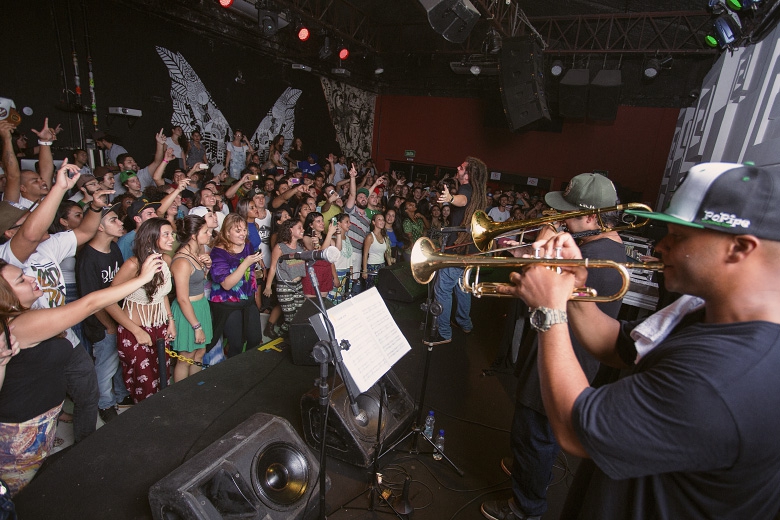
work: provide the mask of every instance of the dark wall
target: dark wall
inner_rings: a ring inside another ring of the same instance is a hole
[[[5,48],[0,96],[12,98],[20,111],[26,105],[34,110],[33,116],[24,118],[20,129],[39,128],[47,115],[52,123],[61,123],[68,133],[60,136],[58,146],[79,146],[77,115],[64,111],[63,66],[57,42],[62,46],[65,76],[69,90],[75,90],[68,5],[71,13],[83,93],[83,104],[90,105],[86,45],[82,4],[86,7],[100,129],[119,138],[119,142],[141,158],[154,150],[154,134],[163,126],[169,135],[172,106],[170,92],[171,84],[166,67],[154,49],[157,45],[182,54],[194,69],[233,128],[241,128],[250,136],[281,93],[289,86],[301,90],[302,94],[297,103],[295,133],[303,139],[305,148],[323,154],[337,149],[335,135],[318,76],[293,70],[243,45],[209,36],[202,36],[188,28],[125,6],[112,0],[30,0],[3,4],[3,16],[8,22],[4,30]],[[143,110],[143,116],[130,128],[126,118],[107,118],[108,106],[119,106]],[[92,130],[91,114],[81,115],[88,132]],[[235,79],[240,69],[246,84],[237,84]]]

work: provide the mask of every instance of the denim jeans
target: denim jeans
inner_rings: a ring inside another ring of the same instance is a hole
[[[85,349],[80,345],[76,345],[65,367],[67,393],[71,398],[74,404],[73,416],[74,442],[79,442],[96,430],[99,394],[95,366]]]
[[[452,330],[450,322],[452,307],[452,296],[454,291],[457,306],[456,323],[466,330],[473,330],[473,325],[470,317],[471,295],[462,291],[458,283],[462,275],[464,270],[460,268],[445,268],[439,270],[434,291],[436,300],[441,304],[443,310],[437,321],[439,334],[446,339],[452,338]]]
[[[554,436],[546,416],[516,401],[511,432],[510,442],[513,456],[512,487],[516,504],[526,516],[542,516],[547,509],[547,489],[552,477],[552,469],[560,449]]]
[[[105,409],[119,403],[129,395],[124,382],[117,351],[116,334],[106,334],[103,340],[93,344],[93,352],[95,359],[95,368],[100,396],[98,403],[99,409]]]

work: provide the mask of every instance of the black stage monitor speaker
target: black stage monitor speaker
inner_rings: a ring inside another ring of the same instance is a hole
[[[357,405],[368,415],[368,424],[362,425],[353,416],[345,386],[339,381],[331,395],[326,442],[326,451],[328,455],[351,464],[363,467],[369,467],[374,456],[381,390],[378,383],[357,398]],[[385,447],[402,433],[413,419],[414,403],[400,381],[391,370],[383,378],[387,393],[387,401],[384,406],[382,420],[382,437]],[[321,443],[322,432],[319,399],[319,389],[315,388],[301,398],[301,405],[304,437],[309,445],[318,450]]]
[[[511,130],[516,130],[542,118],[550,120],[550,116],[544,88],[544,61],[542,51],[535,43],[529,42],[527,38],[511,38],[503,41],[500,57],[500,88],[506,119]]]
[[[410,265],[404,262],[393,265],[392,267],[380,269],[378,273],[377,288],[383,299],[410,303],[427,295],[427,285],[419,284],[412,276]]]
[[[318,505],[319,464],[287,420],[276,416],[258,413],[196,455],[150,488],[149,497],[153,518],[159,520],[226,519],[300,519],[315,516]]]
[[[605,121],[614,121],[616,118],[619,104],[622,81],[621,70],[600,70],[596,75],[590,85],[588,105],[588,118],[592,120]]]
[[[317,365],[311,355],[312,350],[315,344],[319,339],[309,321],[309,317],[319,312],[314,303],[307,297],[303,304],[294,317],[289,329],[289,341],[292,360],[295,365]],[[328,300],[324,300],[326,309],[333,307],[333,304]]]
[[[588,101],[588,94],[590,78],[588,69],[569,69],[559,83],[559,112],[562,117],[569,118],[582,119],[586,117]]]
[[[429,22],[434,31],[443,36],[446,40],[456,43],[463,43],[480,18],[479,12],[469,0],[419,0],[427,12]]]

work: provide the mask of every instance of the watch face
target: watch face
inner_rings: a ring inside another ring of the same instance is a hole
[[[530,320],[531,323],[534,327],[539,328],[543,327],[545,324],[547,316],[545,312],[542,309],[536,308],[531,315]]]

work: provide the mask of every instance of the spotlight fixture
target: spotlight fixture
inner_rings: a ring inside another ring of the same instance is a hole
[[[471,74],[476,76],[480,74],[481,72],[481,67],[477,65],[472,65],[469,69],[469,70],[471,73]]]
[[[226,8],[230,8],[232,5],[234,0],[219,0],[219,3],[221,7]]]
[[[341,45],[338,49],[338,54],[339,60],[343,61],[347,60],[350,54],[349,50],[345,45]]]
[[[376,65],[374,73],[375,75],[379,75],[383,73],[384,69],[383,64],[381,59],[377,57],[375,61],[375,65]]]
[[[296,32],[298,40],[304,42],[308,40],[311,34],[309,29],[303,23],[299,23],[296,28]]]
[[[554,60],[551,66],[551,72],[552,76],[556,77],[560,77],[563,71],[564,67],[563,62],[560,60]]]
[[[502,40],[500,35],[495,29],[491,27],[486,36],[485,45],[485,49],[487,52],[487,54],[497,54],[500,52],[502,45]]]
[[[660,70],[660,64],[659,60],[655,58],[650,58],[646,63],[643,71],[645,78],[650,79],[654,79],[658,74]]]
[[[731,46],[737,39],[741,37],[741,28],[739,22],[727,14],[722,14],[717,18],[713,24],[713,33],[709,34],[705,37],[705,43],[709,46],[715,48],[719,47],[723,49]]]
[[[277,33],[278,29],[278,14],[268,11],[259,11],[258,14],[259,22],[264,36],[269,37],[273,36]]]
[[[319,51],[318,55],[320,60],[324,60],[328,58],[332,55],[332,51],[330,39],[328,36],[325,36],[323,43]]]

